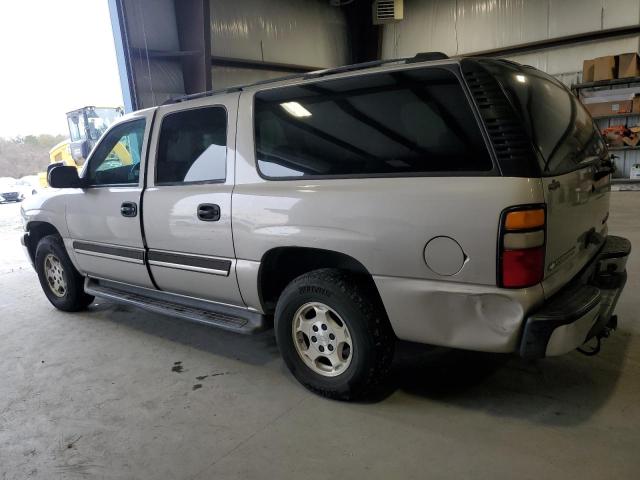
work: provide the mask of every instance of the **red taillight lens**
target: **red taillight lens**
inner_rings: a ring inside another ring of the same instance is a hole
[[[537,284],[542,281],[544,272],[544,247],[531,248],[518,250],[506,250],[502,252],[501,261],[502,270],[501,274],[502,282],[502,286],[508,288],[521,288]]]
[[[524,288],[540,283],[544,276],[546,209],[544,205],[537,204],[514,207],[505,210],[502,215],[499,241],[498,286],[506,288]]]

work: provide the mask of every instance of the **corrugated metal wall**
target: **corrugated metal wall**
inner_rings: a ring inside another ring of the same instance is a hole
[[[237,0],[210,0],[211,22],[211,54],[215,56],[324,68],[342,65],[348,62],[348,52],[347,25],[342,9],[330,6],[327,0],[271,0],[267,2],[262,0],[243,0],[240,5]],[[240,83],[245,83],[284,75],[276,70],[269,71],[246,68],[234,68],[214,66],[212,70],[212,82],[215,89]]]
[[[242,61],[269,62],[294,66],[325,68],[349,63],[348,34],[344,11],[325,0],[209,0],[211,56]],[[185,93],[185,75],[182,63],[179,26],[176,20],[176,9],[180,0],[117,0],[122,3],[126,25],[124,42],[130,65],[133,103],[138,109],[160,104],[168,99]],[[235,66],[212,66],[212,85],[214,89],[282,76],[293,71],[264,65],[259,68]]]
[[[451,56],[503,48],[538,41],[559,38],[566,36],[640,24],[640,0],[404,0],[404,20],[383,26],[382,58],[393,58],[411,56],[423,51],[441,51]],[[555,76],[568,85],[581,82],[583,60],[627,52],[638,52],[640,48],[640,36],[632,36],[546,49],[526,54],[505,56],[505,58],[536,67]],[[631,165],[640,162],[640,150],[616,151],[619,176],[628,178]],[[640,122],[640,117],[597,120],[600,127],[627,123],[631,125]],[[625,83],[616,88],[628,87]]]
[[[150,52],[157,51],[180,51],[175,15],[174,0],[125,0],[124,5],[126,10],[127,36],[130,59],[134,81],[133,95],[138,108],[143,108],[160,104],[169,98],[184,94],[184,87],[182,69],[180,63],[172,59],[164,59],[154,58]]]
[[[385,25],[383,29],[382,58],[392,58],[410,56],[422,51],[441,51],[452,56],[502,48],[531,42],[551,39],[625,26],[640,24],[640,1],[636,0],[404,0],[404,20],[397,23]],[[628,38],[594,42],[577,46],[555,48],[530,54],[508,57],[517,61],[535,66],[555,75],[574,74],[582,70],[582,61],[587,58],[630,51],[638,51],[640,36]]]

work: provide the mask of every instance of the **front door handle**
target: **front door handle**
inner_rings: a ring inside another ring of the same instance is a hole
[[[560,182],[554,179],[549,185],[548,187],[549,191],[552,191],[557,189],[561,187],[561,186]]]
[[[122,216],[127,217],[136,217],[137,213],[137,207],[136,203],[132,202],[123,202],[121,205],[120,211]]]
[[[216,221],[220,220],[220,207],[215,204],[200,204],[197,208],[197,215],[199,220],[206,221]]]

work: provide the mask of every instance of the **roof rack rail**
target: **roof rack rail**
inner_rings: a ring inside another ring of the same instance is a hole
[[[430,61],[443,60],[449,59],[449,56],[441,52],[418,52],[414,57],[407,59],[406,63],[414,63]]]
[[[408,58],[395,58],[397,59],[378,60],[359,63],[346,65],[328,69],[313,71],[302,75],[304,79],[316,78],[332,74],[341,73],[369,68],[397,62],[406,62]]]
[[[353,71],[394,63],[415,63],[448,59],[447,55],[441,52],[421,52],[412,57],[403,57],[394,59],[378,60],[346,65],[333,68],[326,69],[297,74],[293,74],[236,86],[220,89],[212,90],[171,98],[162,103],[162,105],[167,105],[224,93],[230,93],[240,91],[250,87],[273,83],[281,81],[297,79],[308,79],[319,78],[328,75]]]
[[[243,86],[234,86],[226,88],[211,90],[190,94],[182,95],[178,97],[172,97],[163,102],[161,106],[172,104],[179,103],[186,101],[205,97],[223,93],[230,93],[241,90]]]

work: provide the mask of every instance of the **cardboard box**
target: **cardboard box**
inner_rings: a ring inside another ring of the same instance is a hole
[[[620,54],[618,57],[618,66],[617,77],[622,78],[635,77],[640,76],[640,59],[637,53],[628,53],[624,54]]]
[[[630,179],[640,179],[640,164],[633,164],[635,165],[631,165],[630,174]]]
[[[583,65],[583,71],[582,82],[593,82],[594,80],[594,72],[595,62],[594,58],[589,60],[584,60]]]
[[[597,117],[627,113],[631,113],[634,104],[634,100],[625,100],[621,101],[616,101],[597,103],[591,103],[585,104],[586,108],[593,117]],[[640,104],[638,106],[640,109]]]
[[[611,80],[616,78],[618,60],[618,56],[605,56],[594,59],[594,81]]]
[[[633,99],[632,104],[632,108],[631,112],[634,113],[640,113],[640,95],[636,95]]]

